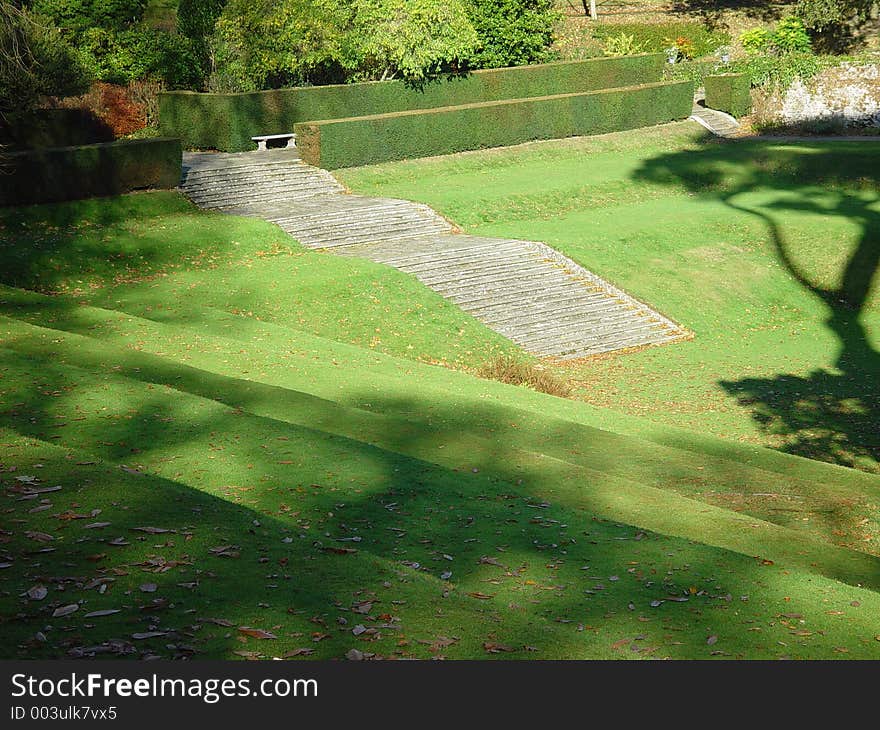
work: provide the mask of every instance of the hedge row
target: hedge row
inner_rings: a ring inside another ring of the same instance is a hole
[[[693,85],[687,81],[646,84],[623,88],[423,110],[338,120],[300,123],[295,126],[298,147],[304,162],[329,169],[356,166],[394,160],[445,154],[488,147],[512,145],[532,140],[604,133],[652,125],[687,118],[692,111]]]
[[[190,92],[169,92],[159,95],[159,113],[161,134],[182,138],[185,148],[239,151],[254,149],[251,136],[290,132],[297,122],[353,117],[492,101],[598,90],[659,81],[662,77],[664,58],[663,54],[643,54],[634,56],[595,59],[477,71],[467,76],[429,83],[417,90],[399,81],[376,82],[296,88],[237,94],[205,94]]]
[[[154,138],[71,147],[47,148],[8,153],[0,156],[0,205],[16,205],[53,202],[93,197],[115,195],[146,188],[172,188],[178,185],[181,177],[182,149],[180,139]]]
[[[705,103],[708,108],[725,112],[736,118],[747,115],[751,110],[751,85],[749,76],[745,74],[722,74],[705,77],[704,83],[706,96]]]
[[[0,120],[0,145],[12,150],[24,150],[28,149],[92,144],[114,141],[113,129],[87,109],[39,109],[31,112],[8,114],[4,124]]]

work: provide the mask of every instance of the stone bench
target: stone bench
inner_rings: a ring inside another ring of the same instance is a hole
[[[286,140],[286,148],[290,149],[295,147],[295,134],[291,133],[284,133],[286,134],[281,134],[257,136],[250,138],[257,143],[258,151],[264,151],[268,149],[267,144],[270,140]]]

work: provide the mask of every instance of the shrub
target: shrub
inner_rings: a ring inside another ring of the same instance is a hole
[[[0,119],[11,112],[21,112],[36,106],[42,97],[75,95],[87,89],[91,79],[88,69],[77,52],[63,39],[58,28],[10,2],[2,0],[0,4]]]
[[[0,205],[17,205],[50,202],[119,194],[145,188],[173,188],[179,183],[181,172],[181,141],[174,139],[152,139],[150,140],[122,141],[84,146],[55,148],[9,153],[6,157],[5,184],[0,190]]]
[[[739,39],[744,49],[750,53],[762,53],[785,54],[793,53],[800,54],[810,53],[812,49],[812,44],[803,22],[795,16],[789,16],[780,20],[772,31],[765,28],[757,28],[744,32]]]
[[[608,36],[604,43],[603,48],[605,55],[612,56],[620,56],[633,55],[644,51],[644,43],[636,41],[634,35],[621,33],[623,34]]]
[[[484,379],[496,381],[513,385],[527,387],[537,391],[564,398],[569,397],[573,391],[571,383],[560,377],[545,366],[538,363],[529,362],[513,356],[506,355],[496,357],[478,368],[475,372],[476,376]]]
[[[608,24],[598,25],[594,31],[594,36],[603,43],[613,36],[630,35],[645,52],[660,53],[673,46],[687,48],[690,56],[695,58],[704,56],[713,52],[720,47],[731,42],[730,35],[725,31],[709,29],[699,22],[673,22],[669,23],[650,24],[640,23]]]
[[[880,7],[878,0],[797,0],[796,13],[815,40],[818,49],[828,52],[839,52],[847,50],[855,43],[858,34],[865,24]]]
[[[118,84],[125,84],[137,80],[161,81],[171,88],[197,88],[202,82],[204,70],[192,41],[182,36],[154,29],[140,28],[116,32],[95,26],[84,33],[82,39],[83,50],[89,59],[95,76],[102,81]]]
[[[468,0],[468,16],[478,36],[479,48],[470,60],[474,68],[495,68],[545,62],[554,58],[551,48],[554,38],[554,29],[560,17],[553,0]]]
[[[310,164],[332,169],[403,159],[446,154],[489,147],[506,146],[534,140],[604,133],[653,125],[687,118],[692,111],[693,87],[689,82],[671,82],[526,99],[517,99],[361,117],[295,124],[297,143],[303,160]]]
[[[56,25],[77,35],[93,27],[112,29],[122,29],[140,20],[143,15],[149,0],[33,0],[32,9],[37,13],[52,19]]]
[[[792,53],[783,55],[755,55],[733,61],[726,70],[733,73],[745,73],[753,86],[775,86],[788,87],[796,78],[807,79],[812,77],[822,69],[826,62],[822,58],[811,53]]]
[[[211,43],[215,70],[209,86],[213,89],[247,91],[291,85],[341,83],[345,81],[378,78],[402,78],[414,84],[422,83],[432,75],[457,71],[466,65],[476,46],[476,36],[461,0],[259,0],[230,0],[217,22]]]
[[[585,91],[618,86],[626,86],[661,80],[663,59],[660,54],[590,60],[477,71],[468,76],[433,82],[416,89],[397,81],[306,87],[237,94],[201,94],[174,92],[160,95],[160,125],[164,135],[181,137],[188,148],[211,148],[227,151],[241,151],[253,148],[252,135],[291,131],[295,122],[359,116],[424,108],[433,108],[496,100]]]

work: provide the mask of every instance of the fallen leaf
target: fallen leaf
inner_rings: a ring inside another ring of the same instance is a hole
[[[484,642],[483,646],[484,650],[490,653],[512,652],[516,651],[516,649],[507,645],[491,642]]]
[[[85,618],[100,617],[115,614],[120,612],[120,609],[105,609],[91,612],[84,615]]]
[[[148,632],[140,632],[132,634],[131,638],[135,640],[143,640],[147,639],[160,637],[168,635],[171,632],[165,631],[150,631]]]
[[[71,614],[75,612],[79,609],[79,605],[74,603],[59,607],[55,609],[52,615],[54,618],[66,616]]]
[[[297,648],[282,655],[283,659],[292,658],[298,656],[307,656],[313,654],[315,650],[310,648]]]
[[[238,629],[239,632],[250,637],[260,639],[277,639],[277,636],[265,630],[244,626],[240,626]]]
[[[493,599],[494,595],[487,594],[480,592],[471,592],[466,594],[473,598],[481,600],[486,600]]]
[[[37,601],[42,600],[48,595],[48,589],[44,586],[40,585],[36,585],[27,590],[27,597],[31,600]]]
[[[53,541],[55,538],[51,535],[47,533],[36,531],[26,531],[25,534],[29,539],[40,542],[44,542]]]
[[[154,583],[146,583],[139,585],[139,589],[143,592],[151,593],[156,591],[158,586]]]

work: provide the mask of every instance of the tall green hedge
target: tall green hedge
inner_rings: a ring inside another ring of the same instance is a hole
[[[736,118],[747,115],[751,110],[751,83],[748,74],[721,74],[706,77],[704,81],[706,96],[705,102],[707,107],[728,113]]]
[[[643,54],[636,56],[605,58],[477,71],[465,77],[429,83],[421,89],[412,88],[399,81],[372,82],[342,85],[307,87],[235,94],[203,94],[191,92],[170,92],[159,95],[159,115],[162,135],[181,137],[186,148],[240,151],[255,149],[251,136],[290,132],[297,122],[342,118],[510,99],[589,91],[658,81],[662,78],[664,58],[662,54]]]
[[[305,162],[329,169],[333,169],[401,159],[445,154],[488,147],[511,145],[533,140],[603,133],[652,125],[687,118],[692,111],[693,85],[687,81],[648,84],[589,92],[493,102],[345,119],[300,123],[295,126],[300,153]]]
[[[47,148],[8,153],[0,156],[0,205],[17,205],[52,202],[120,194],[144,188],[172,188],[178,185],[181,177],[182,149],[180,139],[154,138],[71,147]]]

